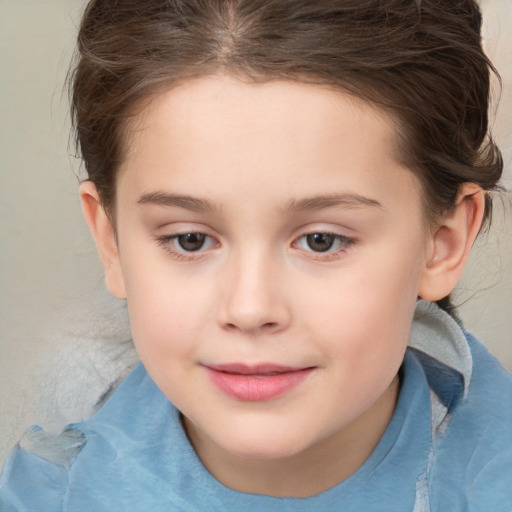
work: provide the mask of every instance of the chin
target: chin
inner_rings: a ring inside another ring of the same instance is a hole
[[[303,436],[297,435],[298,439],[294,439],[289,432],[276,432],[270,435],[266,433],[263,437],[260,433],[253,436],[242,436],[232,437],[225,443],[221,444],[222,448],[237,457],[245,459],[260,460],[269,460],[286,459],[307,450],[309,445]]]

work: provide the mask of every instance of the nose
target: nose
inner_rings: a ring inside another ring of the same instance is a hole
[[[229,268],[224,277],[223,296],[221,300],[219,312],[219,321],[222,328],[233,331],[237,331],[250,334],[268,334],[280,332],[286,329],[290,322],[291,314],[279,270],[272,258],[266,258],[261,255],[252,254],[247,257],[239,257],[229,263]]]

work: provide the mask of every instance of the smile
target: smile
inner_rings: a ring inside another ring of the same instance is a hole
[[[249,366],[241,364],[229,364],[223,365],[205,366],[211,380],[222,392],[239,400],[248,401],[264,401],[277,397],[291,390],[301,383],[314,369],[313,367],[297,368],[268,364]]]

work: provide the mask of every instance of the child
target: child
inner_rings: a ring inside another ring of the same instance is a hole
[[[84,215],[95,239],[111,294],[127,300],[133,339],[142,361],[91,419],[69,426],[57,438],[32,427],[8,459],[0,484],[1,511],[239,511],[286,510],[403,511],[512,510],[512,378],[458,322],[448,298],[462,272],[472,244],[490,212],[492,194],[502,174],[501,155],[486,131],[490,64],[480,48],[480,12],[474,0],[92,0],[85,12],[79,35],[79,60],[73,76],[73,111],[79,144],[89,177],[79,188]]]

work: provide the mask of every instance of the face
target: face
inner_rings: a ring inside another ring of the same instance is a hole
[[[239,457],[269,459],[299,455],[335,435],[341,435],[366,414],[380,405],[403,360],[428,246],[419,185],[414,175],[394,158],[394,125],[385,114],[339,91],[280,81],[256,85],[218,76],[191,81],[160,96],[138,117],[131,146],[118,178],[116,215],[122,282],[118,295],[126,295],[134,340],[142,361],[155,382],[183,414],[190,435]]]

